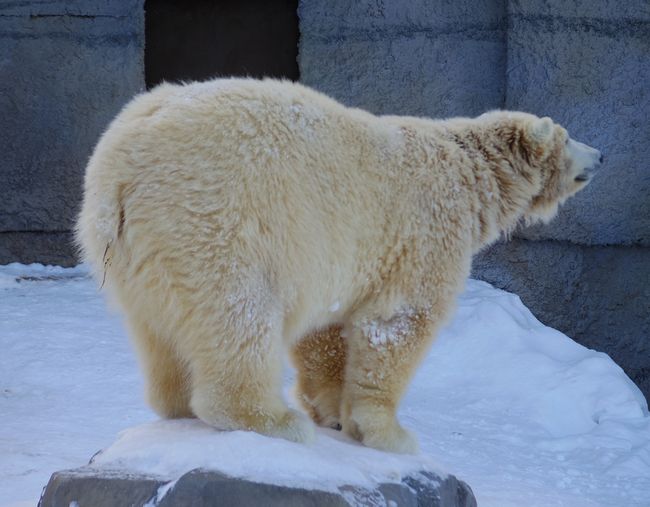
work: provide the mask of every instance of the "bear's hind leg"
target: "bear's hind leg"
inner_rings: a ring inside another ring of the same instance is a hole
[[[304,408],[315,422],[322,426],[340,429],[340,408],[346,358],[346,344],[341,335],[341,325],[335,325],[315,332],[301,339],[292,349],[291,354],[298,375],[296,389],[296,396]]]
[[[248,315],[245,322],[238,318],[226,319],[227,323],[216,328],[202,330],[206,339],[191,340],[200,345],[189,352],[192,374],[192,387],[191,406],[194,413],[203,421],[221,430],[247,430],[298,442],[307,442],[313,440],[314,430],[313,423],[302,413],[289,409],[282,396],[282,339],[277,329],[261,316]]]
[[[183,363],[169,342],[156,336],[147,325],[140,323],[136,324],[130,323],[131,333],[139,352],[140,359],[143,364],[146,378],[148,403],[163,418],[177,418],[194,417],[190,407],[190,386],[189,371]]]

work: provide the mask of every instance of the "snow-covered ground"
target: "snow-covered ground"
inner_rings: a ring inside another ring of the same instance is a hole
[[[644,397],[607,355],[583,348],[559,332],[541,325],[516,297],[478,281],[469,281],[452,322],[444,329],[415,378],[400,410],[401,421],[418,434],[424,456],[410,460],[430,460],[472,485],[480,507],[627,506],[650,506],[650,422]],[[192,420],[160,424],[142,401],[142,380],[119,317],[107,311],[103,298],[82,268],[65,269],[53,267],[11,265],[0,267],[0,507],[34,505],[53,470],[83,466],[96,451],[111,446],[120,431],[136,425],[101,460],[122,459],[135,449],[167,442],[176,446],[177,456],[196,457],[197,463],[210,463],[206,455],[198,456],[208,440],[216,447],[207,450],[222,467],[226,455],[235,461],[225,468],[244,474],[260,470],[260,443],[265,437],[243,433],[221,435]],[[266,439],[269,453],[285,457],[305,476],[338,472],[335,459],[341,455],[341,471],[359,448],[328,432],[321,432],[313,449],[302,450],[291,443]],[[329,463],[332,470],[322,470],[301,461],[307,452],[321,453],[333,452],[316,463]],[[152,466],[162,473],[171,466],[148,455],[145,461],[130,460],[134,466]],[[386,467],[399,467],[399,459],[385,454]],[[322,446],[322,439],[337,441],[336,445]]]

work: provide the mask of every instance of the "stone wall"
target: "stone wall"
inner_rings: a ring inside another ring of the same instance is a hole
[[[532,240],[546,239],[563,240],[586,245],[629,245],[650,246],[650,127],[648,120],[650,110],[650,3],[645,0],[571,0],[511,0],[509,5],[508,60],[506,107],[550,116],[566,126],[573,137],[599,148],[604,154],[606,165],[592,185],[565,206],[561,215],[551,225],[530,230],[520,236]]]
[[[551,225],[518,231],[513,242],[495,245],[476,258],[473,275],[520,295],[525,304],[545,323],[559,329],[585,345],[609,353],[650,396],[650,207],[650,121],[650,5],[644,0],[492,0],[478,3],[471,0],[390,2],[379,0],[302,0],[299,10],[301,34],[299,61],[302,81],[351,105],[363,107],[377,113],[409,114],[442,117],[457,115],[472,116],[493,108],[517,109],[550,116],[567,127],[574,138],[602,149],[606,165],[586,190],[570,201]]]
[[[501,106],[505,101],[506,39],[506,15],[504,1],[436,1],[416,0],[393,2],[378,0],[302,0],[299,5],[300,32],[299,63],[302,82],[337,98],[346,104],[361,107],[377,114],[392,113],[433,116],[476,115],[488,109]]]
[[[68,0],[20,1],[8,0],[0,4],[0,154],[0,264],[14,261],[51,263],[67,265],[76,263],[70,233],[80,202],[83,172],[88,158],[102,131],[125,102],[137,91],[143,88],[144,11],[141,0]]]

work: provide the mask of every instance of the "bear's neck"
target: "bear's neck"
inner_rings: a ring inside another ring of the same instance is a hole
[[[464,159],[462,166],[467,168],[461,176],[462,181],[471,183],[462,185],[468,194],[466,198],[472,213],[472,239],[474,253],[492,243],[503,235],[508,236],[516,227],[530,206],[532,199],[538,190],[531,179],[526,177],[529,173],[529,169],[523,160],[506,147],[496,134],[492,135],[489,128],[484,125],[474,126],[469,122],[460,128],[447,130],[447,137],[453,145],[451,150],[458,149]]]

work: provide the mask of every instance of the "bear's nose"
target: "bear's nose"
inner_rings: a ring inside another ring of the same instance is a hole
[[[603,162],[604,160],[603,154],[600,151],[596,150],[595,151],[592,156],[592,164],[590,168],[593,171],[598,169]]]

